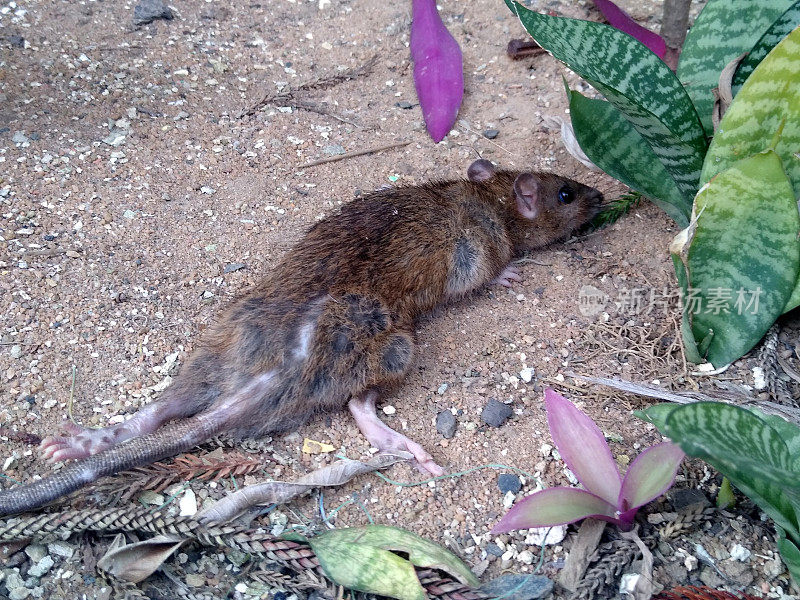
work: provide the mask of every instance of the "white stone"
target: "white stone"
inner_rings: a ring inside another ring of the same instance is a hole
[[[198,509],[197,504],[197,499],[195,494],[192,489],[187,489],[183,496],[179,502],[180,516],[192,516],[196,514]]]
[[[746,548],[740,544],[737,543],[732,546],[730,550],[730,554],[732,559],[742,562],[746,562],[751,556],[751,552]]]

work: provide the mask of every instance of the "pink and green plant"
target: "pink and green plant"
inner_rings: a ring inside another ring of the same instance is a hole
[[[585,489],[566,487],[558,487],[541,490],[518,501],[492,530],[492,534],[514,530],[566,524],[590,517],[616,524],[623,531],[631,530],[637,510],[661,495],[672,486],[684,453],[678,446],[669,442],[662,443],[646,448],[631,464],[622,478],[603,434],[594,422],[567,399],[549,388],[544,392],[548,423],[554,443],[565,462]]]

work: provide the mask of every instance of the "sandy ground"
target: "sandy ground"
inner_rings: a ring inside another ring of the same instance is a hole
[[[106,425],[148,403],[173,366],[184,361],[201,333],[225,303],[262,277],[314,222],[359,194],[386,185],[461,177],[478,154],[507,167],[551,170],[598,187],[611,199],[625,192],[624,186],[581,165],[566,153],[556,131],[543,124],[546,116],[566,117],[562,75],[577,89],[590,89],[548,55],[514,62],[505,57],[506,42],[525,33],[502,3],[479,0],[442,2],[441,13],[464,51],[466,93],[457,126],[442,144],[433,144],[423,126],[416,102],[408,49],[410,4],[361,0],[174,3],[175,19],[133,28],[133,3],[1,0],[0,5],[0,294],[0,458],[5,476],[24,481],[49,470],[25,435],[48,436],[65,420],[74,376],[73,416],[81,425]],[[511,290],[492,288],[438,311],[419,325],[418,360],[404,387],[383,403],[386,422],[424,444],[451,473],[499,463],[528,471],[521,493],[566,482],[562,463],[554,458],[541,400],[544,387],[552,385],[575,400],[600,424],[623,463],[661,436],[629,413],[647,402],[575,383],[569,372],[622,377],[686,388],[698,385],[686,369],[677,342],[677,313],[649,300],[674,291],[675,283],[666,247],[678,229],[661,211],[646,203],[610,227],[536,254],[522,265],[524,281]],[[503,557],[486,552],[491,526],[505,511],[495,469],[485,468],[429,485],[399,488],[370,475],[322,496],[328,512],[353,499],[336,516],[337,527],[374,522],[401,526],[447,545],[488,578],[502,571],[533,572],[524,533],[499,537]],[[716,558],[728,562],[731,544],[744,544],[753,554],[726,583],[777,598],[789,588],[774,555],[773,532],[750,507],[663,542],[655,580],[661,585],[699,581],[712,568],[688,559],[695,543],[720,545]],[[371,449],[345,413],[314,420],[295,434],[256,446],[264,466],[237,484],[273,477],[292,479],[333,460],[332,453],[314,456],[301,452],[303,437],[321,441],[352,458],[367,457]],[[107,589],[77,557],[68,565],[61,557],[42,579],[26,583],[33,597],[107,597]],[[351,80],[298,93],[296,99],[316,110],[269,104],[241,117],[262,98],[361,66],[376,56],[372,70]],[[699,487],[713,500],[718,478],[698,463],[689,463],[679,477],[679,488]],[[317,495],[271,514],[273,525],[286,515],[291,526],[318,515]],[[479,415],[491,397],[511,405],[514,416],[500,428],[487,427]],[[594,316],[580,311],[581,287],[591,285],[610,295],[607,309]],[[308,161],[402,141],[408,146],[304,169]],[[541,8],[580,18],[599,18],[585,3],[533,2]],[[646,25],[657,28],[660,2],[620,2]],[[201,505],[234,488],[229,478],[215,484],[191,482]],[[450,409],[458,415],[456,437],[446,441],[435,429],[436,413]],[[548,546],[544,574],[555,575],[570,543]],[[415,482],[422,476],[404,464],[387,473],[396,481]],[[752,385],[749,363],[742,361],[729,378]],[[188,582],[220,597],[231,591],[215,592],[209,580]],[[519,373],[528,366],[534,373],[528,384]],[[30,560],[15,566],[25,578]],[[500,132],[492,141],[482,134],[491,128]],[[180,562],[170,567],[185,578]],[[674,510],[665,500],[656,510]]]

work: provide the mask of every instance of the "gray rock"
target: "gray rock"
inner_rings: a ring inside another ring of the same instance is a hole
[[[19,587],[10,590],[8,596],[9,600],[24,600],[31,595],[31,590],[27,588],[23,587]]]
[[[554,586],[553,582],[545,576],[505,574],[483,585],[479,589],[489,597],[494,598],[500,597],[504,600],[533,600],[547,597],[552,591]]]
[[[706,508],[711,504],[706,496],[702,491],[692,488],[685,488],[683,489],[673,489],[668,493],[668,497],[672,505],[674,510],[679,511],[687,507],[699,504]]]
[[[24,551],[26,555],[30,558],[32,563],[37,563],[44,558],[47,554],[47,550],[45,546],[41,544],[31,544],[26,547]]]
[[[49,556],[45,556],[38,562],[29,569],[28,574],[34,577],[41,577],[47,573],[54,565],[54,560]]]
[[[488,402],[483,409],[481,415],[481,419],[487,424],[493,427],[498,427],[502,426],[512,413],[511,407],[492,398]]]
[[[341,155],[345,154],[345,148],[339,144],[332,144],[326,145],[323,149],[323,153],[330,156]]]
[[[21,131],[16,131],[13,135],[12,142],[16,144],[22,144],[29,141],[29,138]]]
[[[455,417],[449,409],[439,412],[436,418],[436,429],[444,438],[449,439],[454,437],[457,425],[457,422]]]
[[[483,132],[484,137],[488,139],[494,139],[499,135],[499,131],[495,129],[488,129]]]
[[[133,24],[137,26],[148,24],[157,19],[162,19],[169,20],[173,19],[173,13],[163,0],[141,0],[134,8]]]
[[[498,545],[493,543],[488,543],[485,548],[487,554],[492,555],[498,557],[502,556],[504,552]]]
[[[521,488],[521,483],[519,477],[514,474],[500,474],[498,477],[498,486],[503,495],[510,491],[515,494],[519,492]]]
[[[413,104],[407,101],[400,101],[395,104],[395,105],[400,108],[406,110],[414,108],[415,104]]]
[[[232,263],[226,266],[225,265],[224,272],[225,274],[234,272],[245,268],[247,266],[243,263]]]
[[[72,558],[75,550],[74,546],[63,541],[57,541],[47,544],[47,548],[50,555],[54,555],[68,559]]]

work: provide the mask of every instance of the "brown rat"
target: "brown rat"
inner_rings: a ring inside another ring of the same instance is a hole
[[[400,385],[413,360],[415,320],[441,303],[457,299],[492,281],[507,286],[521,278],[509,262],[526,251],[555,242],[589,221],[599,211],[603,198],[599,191],[553,174],[496,170],[488,160],[477,160],[468,168],[468,180],[445,181],[378,191],[344,205],[340,212],[315,224],[266,279],[227,307],[159,400],[142,408],[126,422],[101,429],[84,429],[68,423],[68,437],[50,437],[42,442],[43,455],[53,461],[81,458],[42,480],[0,492],[0,515],[33,509],[104,476],[183,452],[221,432],[244,438],[295,430],[316,413],[349,408],[367,439],[379,449],[411,451],[421,469],[436,475],[444,472],[421,446],[383,424],[375,413],[375,399]]]

